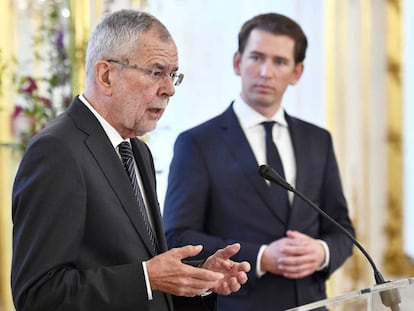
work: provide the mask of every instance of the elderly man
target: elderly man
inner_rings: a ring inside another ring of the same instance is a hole
[[[85,92],[75,98],[69,108],[31,140],[17,173],[13,190],[13,231],[12,290],[16,310],[123,310],[173,310],[170,294],[190,297],[212,291],[225,295],[238,290],[246,280],[250,265],[246,262],[238,263],[229,259],[241,248],[238,244],[229,245],[203,261],[191,265],[184,263],[183,259],[197,255],[202,249],[201,245],[187,246],[167,251],[155,186],[155,176],[152,156],[147,146],[136,138],[155,128],[177,86],[182,82],[183,75],[178,72],[177,48],[167,29],[159,20],[148,14],[131,10],[122,10],[105,17],[94,31],[89,42],[86,59],[87,82]]]

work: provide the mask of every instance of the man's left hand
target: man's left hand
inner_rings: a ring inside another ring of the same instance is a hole
[[[238,291],[242,285],[246,283],[248,278],[246,273],[250,271],[250,264],[247,262],[235,262],[229,259],[233,256],[239,252],[240,248],[240,244],[235,243],[217,251],[204,262],[201,267],[202,268],[222,273],[225,276],[220,280],[217,283],[211,290],[216,293],[222,295],[229,295],[230,293]]]

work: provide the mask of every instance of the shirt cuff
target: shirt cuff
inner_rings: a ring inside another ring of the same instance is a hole
[[[152,290],[150,284],[147,270],[146,266],[146,262],[144,261],[143,260],[142,264],[145,280],[147,292],[148,300],[153,300]]]
[[[268,245],[262,245],[259,250],[257,257],[256,266],[256,276],[259,278],[266,274],[266,271],[262,271],[261,266],[261,259],[264,251],[267,246]]]
[[[315,240],[321,244],[325,251],[325,260],[322,264],[317,270],[318,271],[320,271],[328,267],[330,260],[330,253],[329,248],[326,242],[322,240]]]
[[[201,297],[205,297],[208,296],[213,293],[211,290],[207,290],[209,291],[206,291],[200,294]]]

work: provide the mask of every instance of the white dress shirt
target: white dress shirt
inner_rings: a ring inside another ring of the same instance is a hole
[[[265,129],[261,123],[267,121],[274,121],[276,122],[272,130],[273,140],[278,150],[283,166],[286,181],[294,187],[296,183],[296,169],[295,156],[292,142],[283,108],[281,107],[272,118],[268,119],[253,109],[248,105],[239,97],[233,103],[234,111],[239,121],[243,131],[252,149],[259,166],[266,163]],[[261,268],[261,257],[267,245],[263,245],[259,250],[257,258],[256,270],[256,274],[259,278],[265,274]],[[323,247],[325,251],[325,261],[318,270],[325,268],[329,263],[329,249],[326,243],[321,240],[317,240]],[[292,204],[294,194],[288,191],[289,203]]]
[[[272,131],[274,143],[276,144],[283,166],[286,181],[294,187],[296,182],[296,170],[295,157],[287,122],[284,113],[283,109],[279,109],[277,113],[270,119],[268,119],[254,110],[240,99],[235,100],[233,107],[236,115],[251,147],[256,158],[258,165],[266,164],[266,156],[265,131],[264,126],[260,123],[267,121],[276,121]],[[292,203],[294,193],[289,192],[289,202]]]

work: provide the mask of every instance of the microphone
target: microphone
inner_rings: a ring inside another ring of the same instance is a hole
[[[292,186],[272,168],[267,165],[261,165],[258,170],[259,174],[265,179],[271,182],[279,185],[287,190],[292,192],[299,197],[315,210],[319,214],[330,222],[339,230],[348,237],[357,248],[361,251],[368,261],[373,269],[376,285],[384,284],[387,283],[371,257],[362,245],[339,223],[331,217],[314,203],[307,197]],[[392,289],[380,293],[382,302],[386,307],[390,307],[392,311],[400,311],[399,304],[401,302],[401,298],[398,289]]]

